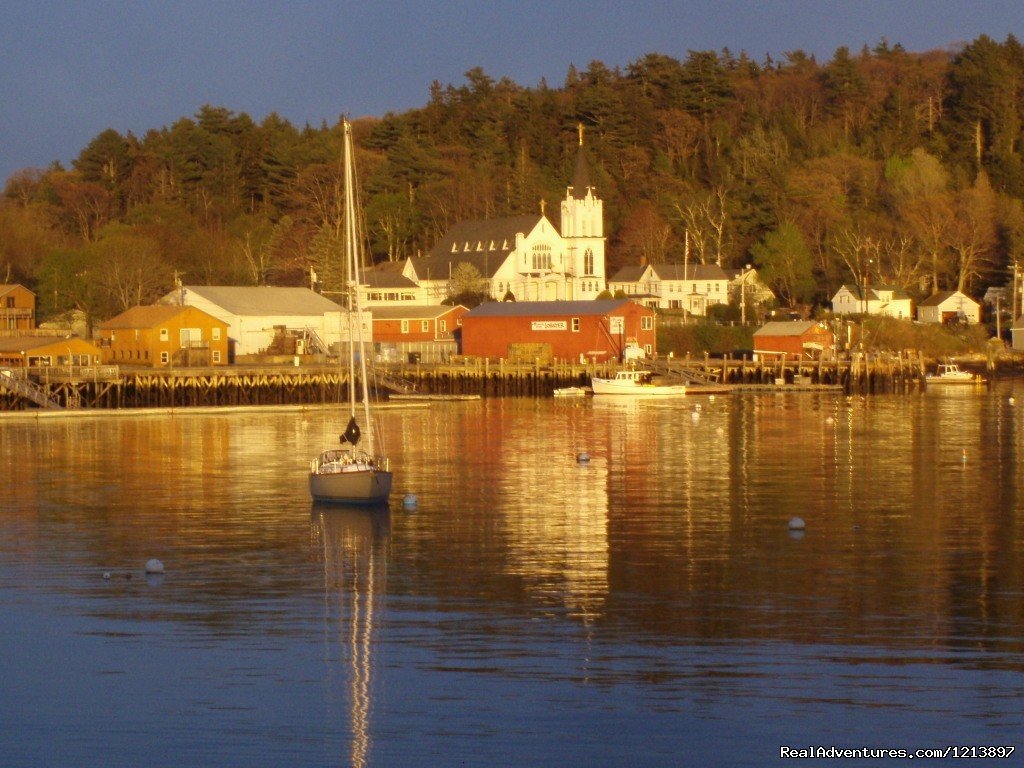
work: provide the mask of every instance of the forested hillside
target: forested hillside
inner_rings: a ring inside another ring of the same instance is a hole
[[[855,53],[841,48],[824,65],[799,51],[761,62],[727,52],[694,51],[683,61],[652,53],[618,70],[594,60],[584,70],[570,69],[561,85],[528,87],[472,69],[461,84],[434,84],[422,109],[355,121],[366,228],[375,260],[396,260],[429,248],[449,226],[460,220],[541,211],[555,219],[572,171],[580,123],[599,196],[604,199],[610,273],[627,262],[682,260],[684,235],[689,239],[691,259],[731,266],[754,263],[784,303],[825,302],[842,282],[894,283],[918,297],[952,287],[979,295],[989,283],[1005,283],[1010,265],[1024,261],[1024,163],[1024,48],[1012,37],[1001,43],[982,36],[959,50],[910,53],[885,42]],[[44,318],[76,307],[102,318],[170,291],[177,274],[187,283],[307,285],[311,266],[330,281],[338,249],[340,128],[337,124],[298,127],[273,114],[258,122],[224,107],[202,106],[196,115],[137,136],[105,130],[82,149],[70,168],[26,169],[7,179],[0,209],[0,282],[21,282],[36,291]]]

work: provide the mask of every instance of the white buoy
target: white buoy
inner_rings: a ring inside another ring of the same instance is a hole
[[[694,411],[691,415],[692,420],[695,422],[699,421],[700,417],[700,413],[698,411]]]
[[[106,580],[110,580],[111,578],[111,574],[109,571],[103,573],[103,579]]]
[[[790,519],[788,526],[790,531],[801,531],[805,529],[805,521],[800,517],[794,517]]]
[[[966,449],[962,449],[962,460],[965,464],[967,461],[967,453]]]
[[[725,434],[724,433],[724,428],[720,427],[719,426],[716,430],[716,434],[720,436]]]
[[[403,506],[406,508],[415,508],[418,504],[418,499],[415,494],[409,493],[404,496],[403,501]]]
[[[825,423],[828,425],[834,425],[835,421],[836,420],[832,417],[830,416],[826,418]]]
[[[584,463],[589,463],[590,457],[587,452],[581,452],[577,454],[576,459],[577,463],[583,464]]]
[[[1008,404],[1010,405],[1014,405],[1015,403],[1015,398],[1011,396],[1011,397],[1008,398]]]
[[[709,401],[711,401],[711,402],[715,401],[715,396],[716,395],[712,394],[708,396]]]
[[[145,565],[145,572],[148,574],[161,574],[165,572],[164,564],[158,559],[152,558]]]

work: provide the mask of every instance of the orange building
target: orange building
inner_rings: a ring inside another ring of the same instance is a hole
[[[101,347],[104,352],[104,363],[158,367],[181,366],[181,367],[226,365],[228,361],[228,324],[192,306],[152,305],[134,307],[99,325]]]
[[[652,309],[628,300],[593,300],[587,301],[519,302],[484,303],[462,317],[462,353],[468,355],[495,358],[583,359],[601,361],[623,358],[629,349],[638,349],[650,356],[657,354],[655,313]]]
[[[0,330],[28,330],[36,327],[35,318],[36,299],[34,293],[20,284],[0,284]]]
[[[790,360],[813,359],[830,355],[835,345],[834,333],[823,323],[811,321],[774,321],[766,324],[753,334],[754,352],[758,354],[777,356],[781,355]]]
[[[0,336],[0,367],[15,367],[19,368],[32,367],[89,366],[101,364],[101,350],[94,344],[78,337],[50,336],[15,336]]]
[[[373,325],[373,342],[403,342],[451,340],[455,331],[461,326],[461,319],[469,310],[461,305],[454,306],[438,305],[421,305],[417,306],[378,306],[371,309]]]

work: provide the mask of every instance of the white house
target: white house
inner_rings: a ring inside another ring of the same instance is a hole
[[[581,138],[573,180],[561,205],[561,229],[557,228],[543,214],[461,222],[453,227],[426,255],[407,258],[402,274],[425,291],[428,303],[439,304],[448,296],[450,282],[462,263],[471,265],[479,275],[482,289],[498,300],[510,295],[518,301],[577,300],[594,299],[605,287],[605,239],[603,233],[603,202],[596,196],[584,155]]]
[[[181,286],[164,297],[160,303],[194,306],[228,324],[229,357],[265,353],[278,335],[287,334],[302,342],[298,347],[308,352],[326,352],[339,342],[348,342],[349,332],[347,318],[341,306],[307,288],[283,287]],[[372,341],[372,324],[369,312],[363,311],[360,331],[364,341]]]
[[[613,294],[620,290],[630,298],[651,308],[670,309],[683,309],[692,315],[706,315],[709,307],[715,304],[727,304],[729,300],[730,279],[722,268],[713,264],[651,264],[621,268],[609,281],[608,288]]]
[[[843,284],[832,298],[833,314],[840,315],[860,314],[879,315],[907,319],[912,318],[912,302],[909,296],[901,289],[891,286],[870,286],[866,292],[859,285]]]
[[[953,321],[959,321],[969,323],[979,323],[981,319],[981,308],[979,303],[959,291],[940,291],[919,303],[917,319],[921,322],[936,323],[943,323]]]
[[[360,305],[365,308],[413,306],[428,304],[428,291],[403,274],[399,263],[393,262],[379,265],[361,272]]]

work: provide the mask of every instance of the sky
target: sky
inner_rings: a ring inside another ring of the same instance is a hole
[[[432,81],[460,86],[467,71],[478,66],[495,81],[505,76],[523,86],[562,86],[570,64],[583,71],[592,60],[623,68],[652,51],[684,60],[691,49],[742,52],[759,61],[801,48],[826,63],[840,45],[855,51],[884,39],[914,52],[954,47],[985,34],[1001,42],[1010,34],[1024,39],[1024,0],[592,0],[583,3],[564,0],[448,0],[444,2],[377,0],[133,0],[0,0],[0,184],[18,169],[70,163],[93,138],[107,128],[140,135],[194,115],[204,103],[247,114],[258,122],[273,111],[299,126],[412,109],[426,104]]]

